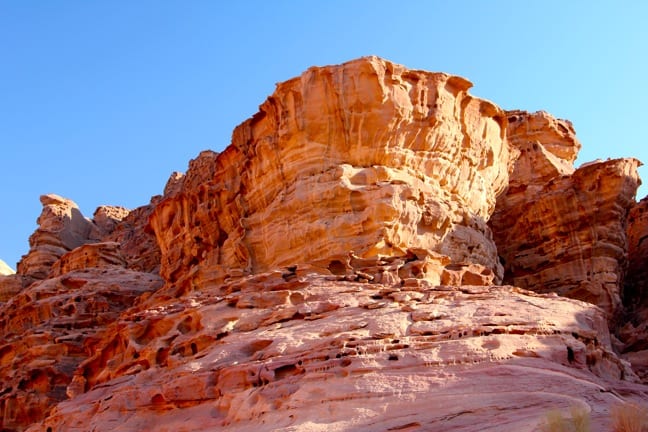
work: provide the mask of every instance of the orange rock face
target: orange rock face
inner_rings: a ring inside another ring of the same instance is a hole
[[[52,265],[65,253],[87,242],[93,229],[93,223],[83,216],[78,207],[73,201],[52,194],[41,196],[41,202],[43,206],[43,210],[37,221],[40,226],[30,238],[30,250],[21,260],[18,264],[17,273],[35,279],[45,279],[48,275]]]
[[[505,267],[505,282],[521,287],[541,292],[554,292],[593,303],[604,309],[610,318],[616,318],[621,309],[622,284],[626,263],[627,240],[625,235],[627,214],[632,205],[639,182],[637,171],[640,162],[634,159],[621,159],[592,163],[575,170],[571,165],[580,146],[569,123],[556,120],[545,113],[530,114],[516,111],[509,116],[509,136],[511,145],[519,151],[511,176],[508,191],[498,199],[496,210],[491,219],[495,240]],[[539,133],[537,129],[542,126],[550,132]]]
[[[243,431],[448,430],[540,430],[549,410],[581,409],[589,413],[593,431],[611,431],[610,408],[620,401],[643,401],[648,364],[644,271],[645,203],[634,205],[638,160],[621,159],[572,167],[580,145],[571,124],[542,112],[505,111],[468,93],[469,81],[445,74],[411,70],[373,56],[334,66],[314,68],[278,86],[254,116],[235,129],[231,145],[221,153],[205,151],[189,163],[188,172],[172,174],[161,196],[134,210],[102,205],[88,220],[72,201],[53,195],[42,196],[43,214],[16,274],[0,276],[0,430],[23,431],[153,430],[166,431],[223,430]]]
[[[96,337],[96,332],[117,319],[120,312],[129,307],[142,294],[160,287],[162,283],[159,277],[149,274],[136,273],[125,269],[92,269],[70,273],[35,283],[14,296],[3,306],[0,322],[0,373],[3,388],[0,394],[0,427],[4,430],[22,430],[30,424],[44,417],[54,404],[67,398],[67,388],[77,367],[87,356],[87,351]]]
[[[505,140],[506,116],[492,103],[468,95],[469,82],[459,77],[409,70],[373,56],[332,67],[310,69],[300,77],[280,84],[255,116],[235,129],[232,144],[222,153],[205,152],[192,162],[184,178],[174,177],[169,192],[152,214],[151,223],[162,252],[161,275],[172,281],[189,277],[219,281],[231,275],[249,274],[298,263],[320,263],[326,267],[351,251],[363,258],[405,256],[412,247],[448,257],[450,262],[480,264],[501,278],[501,269],[486,221],[494,208],[495,197],[506,185],[509,154]],[[470,250],[463,246],[466,242],[476,245]]]

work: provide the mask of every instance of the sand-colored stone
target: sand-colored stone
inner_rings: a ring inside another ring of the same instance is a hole
[[[18,264],[17,273],[35,279],[44,279],[48,276],[51,266],[65,253],[87,242],[94,227],[93,223],[83,216],[76,203],[68,199],[52,194],[40,196],[40,200],[43,206],[42,212],[37,221],[39,227],[30,237],[30,250],[21,260]]]
[[[121,253],[121,245],[116,242],[102,242],[83,245],[78,247],[62,256],[52,267],[51,276],[54,277],[76,270],[82,270],[90,268],[99,268],[111,266],[126,267],[126,260]]]
[[[232,144],[221,153],[206,151],[190,162],[187,173],[172,173],[162,195],[136,210],[103,206],[82,223],[70,200],[48,195],[29,253],[16,275],[0,276],[0,374],[0,429],[19,431],[305,431],[486,431],[538,431],[551,410],[583,409],[591,417],[592,432],[610,431],[610,407],[625,401],[645,403],[648,348],[645,329],[636,320],[645,309],[637,307],[628,323],[620,318],[627,251],[631,251],[629,281],[641,268],[642,210],[631,210],[638,162],[630,158],[594,163],[575,170],[573,166],[580,144],[570,123],[541,112],[506,111],[466,93],[471,84],[463,78],[414,70],[371,56],[336,66],[314,68],[278,86],[257,114],[234,130]],[[498,255],[504,259],[506,280],[524,287],[500,285],[503,271]],[[552,291],[590,301],[579,300],[537,291]]]
[[[470,82],[460,77],[409,69],[375,57],[367,57],[336,66],[310,69],[301,76],[277,85],[276,91],[261,106],[259,112],[234,130],[232,144],[221,153],[203,152],[191,163],[185,176],[174,174],[150,220],[162,253],[161,275],[171,282],[184,278],[215,280],[300,263],[323,261],[352,252],[363,258],[405,256],[410,248],[422,249],[449,257],[452,263],[476,263],[492,270],[498,280],[502,272],[486,221],[495,206],[495,196],[507,185],[509,153],[505,138],[506,114],[492,103],[469,95]]]
[[[129,215],[130,210],[120,206],[100,206],[95,211],[93,215],[92,221],[94,224],[94,231],[89,237],[99,240],[111,234],[123,220],[125,218]]]
[[[630,362],[635,372],[641,377],[644,382],[648,383],[648,197],[644,197],[641,201],[635,204],[629,212],[627,232],[628,242],[628,270],[624,282],[624,296],[623,300],[625,307],[626,321],[616,333],[623,344],[621,350],[624,358]]]
[[[139,273],[114,267],[73,272],[34,283],[13,296],[7,303],[0,303],[0,394],[0,430],[23,430],[32,423],[43,418],[57,402],[67,399],[67,388],[79,363],[85,360],[97,339],[96,333],[116,320],[121,312],[130,307],[141,294],[152,291],[161,286],[162,282],[159,277],[146,273]]]
[[[17,274],[12,274],[10,275],[0,275],[0,303],[8,301],[12,297],[23,289],[27,285],[31,282],[31,279],[22,276]]]
[[[628,240],[628,269],[625,284],[626,288],[624,301],[627,307],[632,308],[632,312],[639,313],[641,321],[648,321],[648,197],[644,197],[641,201],[635,204],[630,210],[628,216],[627,236]]]
[[[155,236],[149,226],[149,218],[159,197],[153,197],[151,203],[137,208],[129,212],[114,228],[107,236],[101,238],[103,242],[116,242],[120,244],[120,252],[122,256],[126,261],[126,266],[133,270],[158,274],[160,266],[160,249],[156,241]]]
[[[511,174],[509,187],[506,193],[499,197],[496,210],[490,221],[498,251],[505,268],[505,283],[542,292],[554,292],[593,303],[603,308],[612,320],[621,312],[622,283],[626,264],[626,218],[639,184],[637,169],[641,163],[635,159],[618,159],[591,163],[574,170],[571,164],[580,145],[573,134],[570,124],[552,119],[545,113],[530,114],[517,111],[509,113],[509,132],[511,145],[519,151]],[[544,123],[558,126],[552,130],[563,131],[563,135],[537,133],[535,126],[539,123],[538,118],[542,118]]]
[[[620,400],[615,391],[629,395],[644,387],[632,383],[634,373],[612,351],[605,315],[595,306],[574,300],[507,287],[464,286],[460,287],[434,286],[419,278],[394,285],[336,280],[299,266],[195,291],[177,299],[160,290],[106,329],[92,356],[78,368],[67,391],[74,399],[58,404],[43,423],[32,427],[29,431],[102,429],[180,431],[204,430],[275,431],[410,430],[472,430],[538,431],[547,411],[578,406],[590,411],[597,430],[608,430],[610,405]]]

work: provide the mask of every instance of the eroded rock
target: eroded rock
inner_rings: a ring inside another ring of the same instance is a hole
[[[118,268],[105,268],[73,272],[34,283],[11,297],[8,302],[0,306],[0,400],[0,430],[23,430],[31,424],[44,418],[55,404],[68,398],[67,388],[78,365],[88,357],[88,353],[97,338],[97,332],[118,319],[120,312],[132,306],[135,300],[144,293],[156,290],[163,283],[159,277],[146,273],[140,273]]]
[[[47,278],[52,265],[65,253],[88,242],[94,227],[93,223],[83,216],[76,203],[68,199],[52,194],[40,196],[43,207],[42,212],[37,221],[39,227],[30,237],[30,250],[21,260],[18,264],[17,273],[38,280]]]
[[[490,269],[498,280],[502,272],[486,221],[494,207],[496,194],[506,186],[509,154],[505,139],[506,117],[494,104],[467,94],[471,84],[462,78],[445,74],[411,70],[375,57],[367,57],[337,66],[310,69],[301,76],[278,85],[276,91],[261,106],[259,112],[234,130],[232,144],[223,153],[205,152],[191,162],[186,176],[174,175],[167,188],[167,193],[152,214],[151,224],[162,252],[161,274],[172,283],[193,273],[195,279],[224,280],[227,276],[254,273],[292,264],[320,261],[353,252],[360,257],[405,256],[409,248],[418,248],[448,256],[453,263],[476,263]],[[467,241],[475,246],[469,249],[464,246]]]
[[[297,268],[247,277],[225,285],[203,289],[176,299],[158,291],[107,329],[94,347],[95,354],[80,365],[68,390],[74,399],[58,404],[46,420],[32,431],[100,428],[117,421],[125,431],[154,426],[161,430],[193,430],[200,428],[235,430],[387,430],[416,422],[425,430],[467,427],[491,422],[504,415],[507,427],[516,430],[536,430],[547,410],[582,405],[590,409],[595,423],[605,426],[609,420],[605,408],[617,398],[607,390],[611,382],[626,379],[626,389],[638,388],[632,370],[613,353],[604,313],[593,305],[552,295],[542,295],[512,287],[476,286],[434,286],[420,278],[416,284],[395,285],[342,281],[305,271]]]
[[[635,159],[622,159],[572,167],[580,146],[571,124],[545,113],[507,112],[467,93],[471,83],[460,77],[413,70],[371,56],[336,66],[314,68],[280,85],[257,114],[234,130],[232,144],[221,153],[206,151],[190,162],[187,174],[173,173],[161,195],[140,208],[100,207],[92,220],[79,221],[75,204],[56,196],[46,197],[41,222],[19,274],[0,278],[0,429],[37,431],[98,430],[313,430],[538,430],[549,410],[581,408],[590,414],[593,431],[610,431],[610,407],[621,401],[643,401],[645,396],[646,333],[637,320],[645,311],[639,299],[632,318],[608,329],[632,294],[644,299],[636,277],[641,278],[642,210],[630,210],[628,238],[625,221],[637,183]],[[621,289],[628,248],[630,238],[630,267],[625,294]],[[523,286],[499,285],[503,274],[498,251],[506,267],[505,281]]]
[[[623,277],[625,273],[627,244],[625,232],[627,214],[633,203],[639,180],[637,169],[641,163],[635,159],[620,159],[591,163],[574,170],[571,164],[580,145],[573,135],[570,124],[550,119],[547,114],[529,114],[516,111],[511,114],[509,130],[511,143],[519,152],[513,168],[507,193],[499,197],[496,209],[490,221],[496,243],[505,268],[505,283],[542,292],[554,292],[593,303],[604,309],[613,323],[622,309],[621,297]],[[556,125],[550,134],[536,133],[539,116],[545,124]]]

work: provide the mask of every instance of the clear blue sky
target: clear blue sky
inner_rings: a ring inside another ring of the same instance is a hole
[[[0,257],[12,267],[28,249],[28,237],[36,227],[40,194],[55,193],[76,200],[85,215],[91,217],[97,205],[110,204],[133,208],[147,203],[152,195],[160,194],[171,172],[186,170],[188,161],[204,149],[222,150],[230,141],[232,128],[256,112],[258,106],[274,89],[274,84],[302,73],[308,66],[339,63],[372,53],[413,68],[447,72],[467,77],[475,84],[472,94],[491,100],[505,109],[543,110],[572,121],[584,146],[577,164],[598,158],[635,156],[648,163],[648,147],[645,142],[648,93],[648,2],[642,1],[412,1],[344,0],[308,1],[144,1],[0,0],[0,162],[1,166]],[[648,172],[641,170],[648,183]]]

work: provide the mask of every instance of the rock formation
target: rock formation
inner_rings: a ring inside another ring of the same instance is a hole
[[[622,343],[623,358],[631,362],[633,368],[644,382],[648,382],[648,196],[635,204],[629,213],[627,233],[628,239],[628,251],[629,259],[628,272],[625,280],[624,301],[627,321],[618,331],[618,336]]]
[[[183,178],[173,177],[169,192],[152,213],[151,224],[162,252],[161,275],[171,281],[203,279],[221,281],[230,275],[250,274],[287,265],[319,261],[324,268],[337,265],[352,250],[358,257],[407,256],[409,248],[420,250],[419,259],[429,261],[431,266],[442,268],[446,263],[478,263],[501,279],[501,269],[486,221],[494,208],[496,195],[507,185],[509,153],[505,140],[505,113],[491,103],[468,95],[469,82],[460,77],[411,70],[376,58],[368,58],[338,66],[310,69],[300,77],[278,85],[276,92],[260,107],[260,112],[234,130],[232,143],[223,153],[203,152],[191,165]]]
[[[40,200],[43,206],[43,210],[37,221],[39,227],[29,239],[30,249],[27,255],[23,256],[18,264],[17,273],[26,277],[38,280],[44,279],[48,277],[51,267],[63,254],[87,242],[93,229],[93,223],[82,215],[77,205],[72,201],[53,194],[41,196]]]
[[[634,205],[638,160],[622,159],[572,167],[580,146],[571,124],[542,112],[507,111],[467,93],[471,83],[459,77],[410,69],[369,56],[340,65],[314,68],[278,86],[256,114],[234,130],[231,144],[222,152],[204,151],[190,162],[187,173],[173,173],[160,197],[135,210],[102,206],[88,220],[72,201],[53,195],[42,196],[43,212],[16,275],[0,276],[0,429],[17,431],[120,430],[323,430],[538,430],[549,410],[578,407],[588,412],[595,430],[610,430],[610,406],[645,398],[643,351],[647,333],[640,327],[645,298],[642,275],[646,231],[645,204]]]
[[[507,283],[541,292],[554,292],[596,304],[606,311],[613,325],[621,309],[623,279],[626,263],[627,242],[625,233],[627,214],[633,204],[639,181],[637,170],[640,163],[635,159],[621,159],[590,163],[575,171],[572,165],[580,145],[569,122],[556,120],[546,113],[531,114],[519,111],[509,112],[508,138],[511,146],[518,151],[507,192],[499,197],[491,222],[498,251],[504,262]]]

